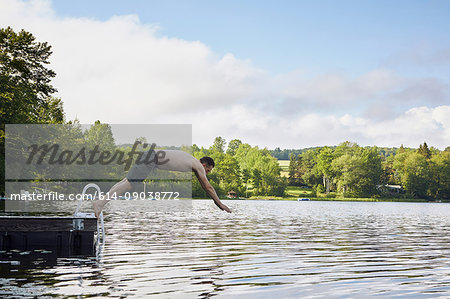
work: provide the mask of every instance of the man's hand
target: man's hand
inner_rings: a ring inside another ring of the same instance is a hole
[[[232,212],[226,205],[222,204],[220,204],[219,207],[220,209],[225,211],[229,213],[233,213]]]

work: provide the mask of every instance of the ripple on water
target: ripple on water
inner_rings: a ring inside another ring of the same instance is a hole
[[[228,201],[235,213],[229,214],[221,212],[209,201],[197,201],[164,206],[164,202],[147,202],[112,202],[106,210],[106,243],[98,257],[79,257],[65,258],[42,252],[0,252],[1,260],[0,296],[86,296],[145,297],[150,295],[186,298],[215,296],[234,297],[249,296],[257,298],[292,297],[361,297],[365,296],[444,297],[450,296],[450,225],[450,204],[388,203],[241,201]]]

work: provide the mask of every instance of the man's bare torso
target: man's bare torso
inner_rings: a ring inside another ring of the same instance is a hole
[[[184,172],[188,172],[192,171],[199,162],[198,160],[193,157],[189,154],[185,152],[177,150],[163,150],[159,151],[158,157],[158,161],[157,168],[162,170],[177,171]]]

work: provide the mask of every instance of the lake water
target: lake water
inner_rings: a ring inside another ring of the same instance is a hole
[[[235,212],[228,214],[217,209],[209,199],[186,202],[126,201],[110,203],[105,212],[106,242],[97,257],[56,257],[50,252],[1,252],[0,297],[34,296],[45,297],[94,297],[107,296],[119,298],[147,297],[164,298],[334,298],[363,297],[450,298],[450,204],[413,203],[322,202],[270,201],[225,201]]]

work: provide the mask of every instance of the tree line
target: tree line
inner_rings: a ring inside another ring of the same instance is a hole
[[[323,147],[318,146],[317,147],[313,147],[298,149],[281,149],[280,147],[276,147],[274,150],[270,150],[271,153],[273,157],[277,158],[279,160],[289,160],[291,156],[292,155],[297,156],[309,150],[318,150],[322,148]],[[382,155],[387,156],[394,154],[398,148],[378,147],[378,150]],[[332,149],[336,148],[336,146],[327,146]]]
[[[443,151],[433,148],[429,148],[426,142],[420,145],[418,149],[406,149],[402,146],[397,149],[388,150],[375,147],[362,147],[352,142],[345,142],[336,147],[324,147],[316,149],[310,149],[298,155],[291,154],[289,169],[289,184],[299,186],[305,185],[313,187],[315,193],[337,194],[346,197],[408,197],[424,199],[433,199],[450,200],[450,147]]]

